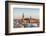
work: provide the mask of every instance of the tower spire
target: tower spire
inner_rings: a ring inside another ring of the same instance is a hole
[[[23,23],[24,21],[24,14],[23,12],[22,17]]]
[[[24,19],[24,12],[22,16]]]

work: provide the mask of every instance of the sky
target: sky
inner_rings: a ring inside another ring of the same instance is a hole
[[[27,18],[25,17],[30,17],[31,16],[33,18],[39,18],[40,9],[38,8],[13,8],[13,14],[14,18],[22,18],[22,14],[24,13],[24,17]]]

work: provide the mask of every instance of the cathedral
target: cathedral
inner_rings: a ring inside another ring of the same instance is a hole
[[[22,19],[24,23],[30,23],[30,18],[26,17],[28,18],[24,18],[24,14],[23,12]]]
[[[24,19],[24,14],[23,12],[22,17],[23,23],[39,23],[39,19],[31,18],[31,16],[28,18],[29,17],[25,18]]]

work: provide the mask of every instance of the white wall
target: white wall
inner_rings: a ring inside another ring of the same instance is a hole
[[[0,0],[0,36],[6,36],[5,33],[5,0]],[[39,34],[28,34],[24,35],[26,34],[22,35],[13,35],[16,36],[46,36],[46,33],[41,33]],[[19,1],[23,1],[34,2],[42,2],[46,3],[46,1],[44,0],[16,0]],[[46,6],[46,4],[44,5]],[[46,14],[45,13],[45,15],[46,15]],[[46,19],[45,18],[45,20],[46,20]],[[46,25],[46,24],[45,23],[45,25]],[[45,8],[46,8],[46,7],[45,7]]]

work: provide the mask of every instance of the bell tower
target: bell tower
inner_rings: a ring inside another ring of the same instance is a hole
[[[24,12],[22,15],[22,20],[24,23]]]
[[[24,19],[24,14],[23,12],[22,18]]]

